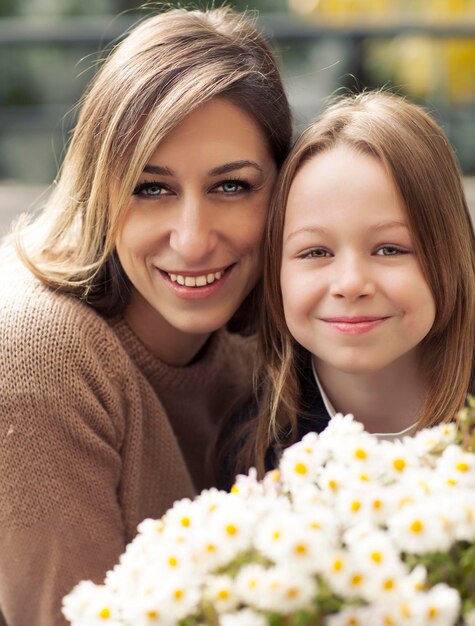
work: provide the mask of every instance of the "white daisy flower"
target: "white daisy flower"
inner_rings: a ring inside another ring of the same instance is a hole
[[[448,484],[458,485],[470,489],[475,489],[475,454],[466,452],[458,446],[454,445],[449,445],[444,451],[437,464],[436,471],[440,474],[445,477]]]
[[[333,498],[338,494],[343,487],[348,487],[348,483],[351,476],[347,468],[334,461],[330,461],[325,466],[316,481],[317,486],[321,489],[327,501],[331,503]]]
[[[453,542],[453,536],[448,532],[440,516],[440,512],[436,506],[426,502],[419,504],[410,504],[395,513],[389,521],[388,528],[390,535],[396,547],[401,551],[416,554],[422,554],[434,551],[447,551]]]
[[[179,623],[176,619],[172,619],[158,604],[157,600],[153,598],[134,598],[124,603],[123,614],[124,622],[121,624],[132,624],[135,626],[175,626]]]
[[[214,576],[210,576],[206,581],[204,591],[204,596],[211,602],[218,613],[227,612],[236,609],[239,603],[239,599],[235,590],[234,580],[229,575],[218,575]]]
[[[360,486],[360,488],[352,487],[341,489],[336,500],[336,511],[343,527],[347,527],[355,525],[368,520],[370,516],[368,509],[368,504],[367,491]]]
[[[387,574],[390,577],[395,577],[399,579],[407,574],[406,568],[400,559],[399,553],[391,540],[386,533],[379,530],[373,529],[371,533],[369,529],[363,534],[354,532],[355,528],[345,534],[345,543],[347,543],[352,558],[355,564],[370,575],[378,576],[382,578]],[[392,587],[389,584],[388,591],[391,591]]]
[[[342,609],[338,614],[327,616],[324,621],[325,626],[379,626],[384,623],[380,618],[380,613],[378,609],[373,607],[354,607],[350,606]]]
[[[72,626],[122,626],[120,607],[120,597],[113,593],[110,589],[103,585],[96,585],[90,581],[81,581],[73,590],[69,595],[64,598],[62,609],[63,615],[71,622]]]
[[[286,615],[308,606],[316,594],[318,589],[316,581],[313,577],[291,570],[284,566],[276,566],[268,569],[265,574],[263,591],[259,603],[259,609],[281,613]]]
[[[219,620],[219,626],[267,626],[267,621],[264,616],[249,608],[245,608],[235,612],[220,615]]]
[[[403,439],[404,444],[414,450],[418,456],[427,458],[428,454],[435,450],[443,449],[448,445],[455,441],[456,433],[456,423],[447,423],[424,429],[418,432],[412,437],[408,437]]]
[[[381,470],[385,479],[390,480],[400,480],[404,473],[407,473],[410,469],[414,469],[420,467],[420,461],[415,452],[400,441],[380,441],[381,461]]]
[[[442,583],[436,585],[426,592],[418,595],[414,603],[414,611],[417,623],[426,626],[451,626],[456,624],[461,606],[461,601],[458,592],[444,584]]]
[[[244,565],[237,574],[235,581],[235,590],[241,601],[253,607],[259,607],[265,585],[266,573],[266,569],[261,565],[253,563],[252,564]]]
[[[212,523],[199,529],[193,534],[192,543],[192,561],[196,570],[204,574],[212,572],[216,569],[224,566],[232,561],[238,554],[240,550],[238,545],[227,539],[223,532],[217,532]]]
[[[280,477],[285,487],[294,488],[315,481],[326,459],[324,448],[318,446],[318,436],[314,433],[309,433],[299,442],[289,447],[284,450],[279,465]]]

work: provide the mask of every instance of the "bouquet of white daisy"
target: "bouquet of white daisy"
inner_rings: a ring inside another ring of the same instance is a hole
[[[82,581],[64,600],[63,613],[73,626],[339,626],[426,626],[475,625],[475,401],[470,398],[470,406],[460,413],[458,422],[426,429],[399,442],[378,441],[350,416],[337,415],[322,434],[310,434],[283,452],[279,467],[258,481],[254,472],[238,477],[231,493],[210,489],[192,500],[177,501],[161,520],[146,520],[140,524],[138,535],[128,546],[118,565],[107,573],[104,586]]]

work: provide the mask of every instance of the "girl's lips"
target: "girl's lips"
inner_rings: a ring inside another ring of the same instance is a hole
[[[182,274],[169,272],[159,269],[161,275],[168,286],[176,296],[183,299],[194,300],[206,299],[216,294],[225,284],[235,265],[233,264],[217,271],[212,270],[188,272]]]
[[[353,335],[363,334],[368,332],[379,326],[386,321],[389,317],[371,317],[365,316],[363,317],[355,317],[351,318],[345,317],[322,318],[323,321],[339,332],[344,334]]]

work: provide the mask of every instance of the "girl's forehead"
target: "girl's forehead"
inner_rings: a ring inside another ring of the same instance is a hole
[[[284,227],[287,233],[304,229],[310,224],[314,226],[327,227],[343,231],[351,224],[355,223],[362,228],[381,229],[384,224],[399,225],[407,228],[407,212],[400,194],[393,180],[380,160],[374,156],[360,152],[346,146],[339,146],[316,155],[303,164],[292,182],[287,201]]]

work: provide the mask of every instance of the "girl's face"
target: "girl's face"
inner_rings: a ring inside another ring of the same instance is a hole
[[[315,356],[316,365],[348,373],[373,373],[389,366],[406,366],[416,359],[417,347],[430,330],[435,318],[435,302],[416,257],[404,205],[391,178],[377,158],[360,153],[345,145],[340,145],[312,158],[301,167],[292,183],[288,199],[284,228],[281,279],[286,323],[294,338]]]
[[[204,342],[208,334],[226,324],[255,284],[260,274],[260,246],[270,195],[276,176],[276,167],[262,132],[253,118],[240,108],[226,100],[217,98],[205,103],[189,115],[169,134],[152,155],[138,181],[122,221],[116,247],[121,263],[133,286],[133,291],[126,315],[131,326],[150,348],[166,359],[167,341],[173,354],[173,346],[194,337],[195,348]]]

